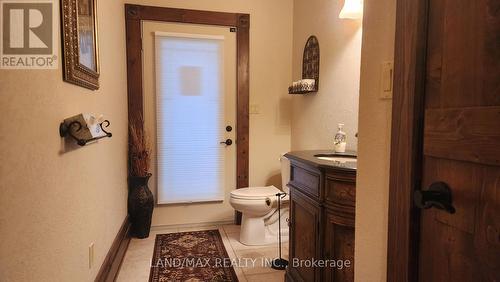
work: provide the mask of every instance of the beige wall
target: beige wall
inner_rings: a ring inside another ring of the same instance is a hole
[[[395,13],[396,0],[364,0],[363,38],[361,62],[361,72],[359,118],[358,168],[356,203],[356,214],[355,277],[356,281],[386,281],[386,261],[389,171],[391,108],[392,100],[382,100],[378,99],[380,88],[380,73],[382,61],[393,61],[394,47]]]
[[[123,11],[123,4],[119,1],[99,1],[99,20],[101,67],[100,90],[92,91],[63,82],[61,62],[57,70],[0,70],[0,110],[3,116],[0,123],[0,281],[90,281],[94,278],[126,215],[127,179],[126,155],[127,149],[127,128],[126,71]],[[58,134],[59,124],[63,119],[82,112],[102,113],[110,120],[113,137],[82,148],[78,147],[72,142],[65,144]],[[88,245],[95,241],[95,263],[91,270],[88,266]]]
[[[293,41],[293,80],[301,79],[303,49],[309,35],[316,35],[320,45],[320,83],[318,93],[304,96],[298,95],[291,97],[293,101],[292,136],[291,141],[293,150],[310,149],[333,149],[333,138],[337,130],[337,123],[345,123],[345,130],[348,135],[348,149],[357,150],[357,140],[355,136],[358,124],[359,80],[362,29],[360,20],[347,20],[338,18],[343,2],[339,0],[294,0]]]
[[[291,80],[292,22],[293,2],[288,0],[254,0],[250,1],[240,0],[215,0],[211,1],[197,0],[154,0],[140,1],[126,1],[135,4],[191,9],[246,13],[250,13],[250,103],[259,105],[260,114],[250,114],[250,175],[249,182],[250,186],[280,185],[280,167],[279,158],[280,154],[290,151],[290,105],[287,88]],[[192,223],[175,221],[175,215],[169,214],[168,208],[156,207],[153,225],[162,225]],[[186,208],[184,212],[190,212]]]

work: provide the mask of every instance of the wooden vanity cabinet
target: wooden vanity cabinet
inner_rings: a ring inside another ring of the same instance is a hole
[[[291,159],[291,179],[289,183],[290,191],[290,219],[289,264],[285,277],[287,281],[354,281],[354,239],[356,171],[332,167],[316,166],[312,163]],[[344,265],[340,268],[324,267],[312,267],[304,261],[321,260],[349,261],[350,265]]]
[[[320,257],[319,231],[321,211],[318,206],[306,196],[298,191],[290,191],[290,223],[293,227],[290,228],[289,249],[289,258],[293,258],[300,261],[307,260]],[[316,268],[312,268],[305,265],[300,265],[292,266],[296,263],[290,259],[288,271],[294,276],[301,279],[291,279],[294,281],[318,281],[320,275],[320,269]]]

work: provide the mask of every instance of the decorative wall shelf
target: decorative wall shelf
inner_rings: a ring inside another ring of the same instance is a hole
[[[290,94],[304,94],[316,92],[318,91],[316,84],[312,85],[308,84],[300,84],[300,83],[297,85],[293,85],[288,88],[289,95]]]
[[[320,56],[319,43],[316,37],[313,35],[308,38],[308,39],[305,45],[303,55],[302,75],[302,79],[313,79],[316,81],[313,85],[305,83],[298,83],[295,85],[293,85],[288,88],[289,94],[304,94],[317,92],[319,88],[319,70]]]

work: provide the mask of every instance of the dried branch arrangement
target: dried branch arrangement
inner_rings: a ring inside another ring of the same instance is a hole
[[[146,177],[149,173],[151,158],[150,160],[151,148],[148,139],[142,128],[137,128],[133,122],[130,126],[129,139],[129,151],[130,173],[131,177],[132,176]]]

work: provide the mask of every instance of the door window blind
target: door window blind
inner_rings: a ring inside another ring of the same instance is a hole
[[[222,201],[224,197],[224,147],[219,144],[224,137],[223,41],[225,37],[199,35],[164,33],[156,32],[155,36],[156,92],[158,197],[158,204],[201,202],[210,201]]]

